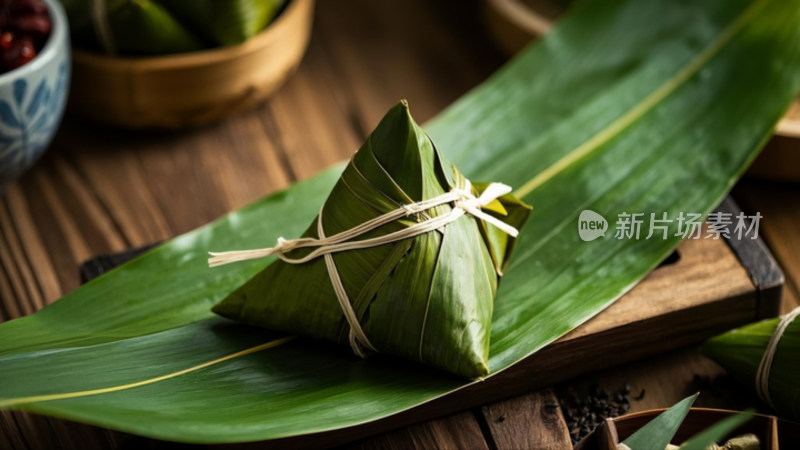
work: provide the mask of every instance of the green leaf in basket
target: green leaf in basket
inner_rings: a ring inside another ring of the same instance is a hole
[[[588,243],[579,239],[576,218],[587,208],[607,217],[612,229],[619,213],[706,213],[715,207],[757,154],[800,87],[800,3],[780,0],[617,1],[593,0],[578,3],[551,32],[424,127],[443,154],[471,179],[499,181],[516,188],[517,197],[537,207],[518,240],[495,299],[488,364],[491,373],[507,370],[603,310],[631,288],[678,245],[677,224],[671,223],[668,238],[615,239],[612,233]],[[271,263],[271,258],[208,270],[207,250],[261,248],[273,245],[278,236],[300,236],[343,172],[342,165],[175,239],[81,287],[35,315],[0,325],[0,406],[47,414],[165,439],[193,442],[238,442],[301,435],[362,424],[392,415],[449,394],[456,396],[470,383],[437,370],[389,356],[359,360],[346,348],[249,327],[214,316],[209,309]]]
[[[721,420],[705,430],[698,433],[684,443],[680,445],[680,450],[704,450],[709,449],[711,445],[716,444],[723,440],[726,436],[730,435],[734,430],[753,418],[754,413],[749,410],[732,415]]]
[[[234,45],[244,42],[262,31],[273,19],[287,0],[158,0],[166,9],[173,13],[178,20],[204,39],[217,45]]]
[[[105,51],[111,49],[120,54],[154,55],[178,53],[199,50],[207,46],[203,42],[173,16],[157,0],[104,0],[106,10],[105,23],[109,32],[109,39],[103,39],[102,26],[97,23],[93,14],[94,0],[62,0],[70,23],[71,34],[76,45],[85,48]]]
[[[688,414],[698,394],[696,394],[684,399],[659,415],[644,426],[625,439],[622,443],[632,450],[639,450],[662,449],[667,447],[670,443]]]

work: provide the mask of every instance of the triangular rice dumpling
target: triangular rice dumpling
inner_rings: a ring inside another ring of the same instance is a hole
[[[499,278],[516,239],[498,228],[506,224],[518,229],[525,223],[532,209],[508,193],[484,204],[480,212],[464,214],[448,224],[418,235],[382,245],[330,253],[333,263],[359,326],[375,351],[405,357],[469,378],[478,378],[488,374],[488,358],[493,304]],[[405,100],[390,110],[349,163],[325,203],[320,213],[302,237],[319,239],[318,224],[328,238],[420,201],[438,198],[456,188],[465,189],[476,197],[493,188],[486,184],[472,184],[439,154],[429,137],[414,121]],[[278,259],[213,308],[213,312],[228,318],[263,327],[353,345],[351,328],[340,304],[325,257],[311,255],[309,262],[294,265]],[[366,240],[413,228],[436,218],[451,217],[450,213],[461,207],[458,202],[448,202],[392,221],[361,235],[352,241]],[[281,255],[295,259],[310,255],[314,248],[298,248]],[[492,216],[483,220],[473,214]]]
[[[701,347],[702,352],[714,360],[740,381],[753,390],[766,402],[772,406],[782,417],[796,420],[800,419],[800,331],[800,307],[783,316],[754,323],[726,332],[707,341]]]

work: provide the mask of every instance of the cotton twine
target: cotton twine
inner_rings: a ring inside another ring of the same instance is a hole
[[[775,355],[780,341],[787,327],[800,313],[800,306],[782,317],[775,331],[771,337],[759,365],[756,376],[756,390],[760,398],[766,402],[774,408],[769,389],[770,373]]]
[[[333,289],[346,319],[350,327],[349,340],[351,347],[357,355],[364,357],[370,352],[377,351],[365,334],[343,286],[332,254],[345,251],[370,248],[417,236],[442,228],[468,214],[495,226],[507,234],[514,237],[518,236],[518,229],[482,211],[481,208],[502,196],[511,192],[513,188],[501,183],[492,183],[477,197],[473,195],[471,183],[467,179],[463,185],[436,197],[426,200],[404,205],[394,210],[349,229],[330,236],[325,236],[323,225],[323,207],[320,211],[317,222],[318,239],[309,237],[289,240],[279,237],[276,246],[261,249],[221,252],[208,252],[211,257],[208,261],[210,268],[235,262],[262,258],[273,255],[290,264],[302,264],[323,256]],[[354,239],[393,221],[417,214],[448,203],[452,203],[452,209],[447,214],[425,219],[409,227],[380,236],[359,240]],[[285,254],[301,248],[315,248],[304,257],[292,258]]]

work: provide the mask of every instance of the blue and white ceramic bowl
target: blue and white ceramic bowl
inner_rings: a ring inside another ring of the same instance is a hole
[[[61,120],[65,106],[69,82],[71,58],[67,18],[58,0],[45,0],[48,7],[52,23],[51,33],[41,52],[30,62],[0,76],[0,187],[14,179],[31,166],[40,157],[51,141]]]

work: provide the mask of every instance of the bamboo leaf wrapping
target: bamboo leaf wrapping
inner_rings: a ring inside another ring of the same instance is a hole
[[[333,260],[359,322],[369,340],[379,352],[399,355],[426,363],[468,378],[487,376],[492,310],[499,272],[505,265],[514,241],[495,232],[495,227],[467,214],[440,229],[393,243],[333,254]],[[440,196],[463,184],[463,176],[441,156],[425,133],[412,119],[406,103],[402,102],[389,111],[346,168],[322,208],[322,222],[326,237],[345,231],[406,205]],[[277,260],[213,308],[220,315],[254,325],[347,344],[350,328],[337,301],[323,257],[296,265]],[[358,237],[363,240],[385,235],[452,211],[451,205],[445,204],[408,218],[393,222]],[[506,214],[495,216],[521,229],[531,209],[511,196],[500,197],[500,209]],[[317,238],[317,216],[302,237]],[[311,249],[298,249],[288,253],[289,258],[309,255]]]
[[[756,389],[757,374],[761,360],[781,319],[774,318],[745,326],[722,334],[707,341],[702,347],[702,352],[712,358],[746,386],[752,390]],[[800,320],[794,319],[786,328],[777,344],[768,379],[768,384],[772,405],[781,416],[793,419],[800,419],[800,379],[798,379],[798,365],[800,365]]]
[[[583,323],[627,291],[676,247],[680,238],[617,240],[610,236],[587,243],[578,238],[575,221],[582,210],[591,209],[612,220],[620,212],[706,212],[715,207],[763,145],[800,86],[800,3],[776,0],[624,1],[597,0],[580,2],[541,42],[528,48],[495,75],[424,126],[447,157],[470,179],[500,181],[517,188],[518,197],[537,207],[519,238],[495,299],[488,365],[492,373],[504,370]],[[325,345],[237,324],[215,316],[209,309],[271,263],[271,259],[208,270],[206,250],[257,248],[272,245],[278,237],[302,235],[343,171],[339,166],[182,236],[72,292],[35,315],[0,325],[0,407],[44,413],[165,439],[192,442],[238,442],[304,434],[356,425],[394,414],[463,388],[465,380],[390,357],[358,361],[346,347]]]

